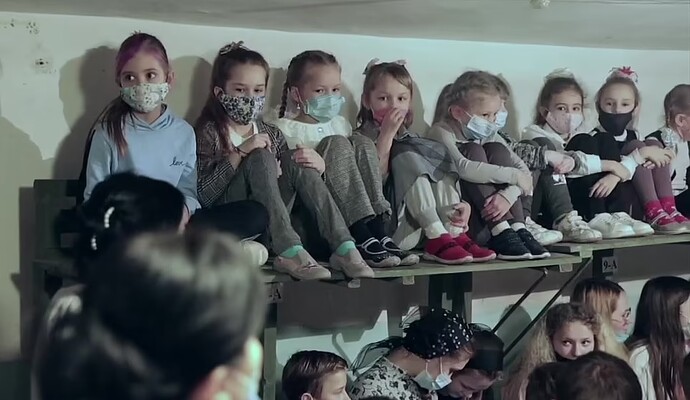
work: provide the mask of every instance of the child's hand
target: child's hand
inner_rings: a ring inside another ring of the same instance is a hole
[[[575,165],[575,160],[570,156],[566,154],[556,151],[550,150],[545,151],[545,157],[547,162],[553,169],[555,173],[560,174],[565,174],[570,173],[574,169]]]
[[[321,173],[325,172],[325,162],[318,152],[313,149],[298,145],[297,150],[294,154],[293,157],[296,163],[300,164],[301,166],[314,169]]]
[[[519,171],[517,175],[517,182],[516,184],[521,190],[524,195],[531,195],[533,191],[533,178],[531,174]]]
[[[496,193],[486,199],[481,215],[485,220],[494,222],[500,220],[509,210],[511,206],[510,202],[502,195],[500,193]]]
[[[388,113],[384,118],[381,124],[380,132],[382,136],[390,138],[394,137],[397,133],[402,125],[406,116],[406,113],[399,109],[395,108],[388,112]]]
[[[471,209],[470,205],[466,202],[463,201],[454,205],[453,206],[453,211],[449,217],[451,225],[458,227],[463,229],[463,231],[467,229],[471,213]]]
[[[647,160],[652,162],[658,169],[667,165],[675,158],[675,154],[672,150],[668,149],[664,149],[659,147],[653,146],[646,146],[639,150],[641,155]]]
[[[256,134],[247,139],[242,145],[238,147],[239,150],[246,155],[246,154],[250,154],[253,150],[261,148],[266,148],[270,150],[271,140],[268,134]]]
[[[598,181],[591,187],[589,197],[599,198],[603,198],[608,197],[615,188],[617,184],[621,181],[620,177],[614,174],[607,174]]]

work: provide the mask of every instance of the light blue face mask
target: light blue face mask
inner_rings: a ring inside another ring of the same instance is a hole
[[[322,123],[330,121],[339,114],[345,101],[344,97],[338,94],[331,94],[329,95],[323,95],[307,100],[304,106],[304,113]]]
[[[428,371],[428,363],[425,370],[419,373],[414,379],[417,384],[424,389],[435,392],[444,388],[451,384],[452,380],[451,376],[447,373],[443,372],[442,360],[439,359],[441,373],[434,379]]]
[[[476,116],[471,116],[470,120],[467,124],[463,126],[463,132],[467,139],[474,140],[484,140],[489,138],[496,134],[500,128],[497,124],[475,115]]]
[[[507,122],[508,116],[509,115],[507,110],[503,109],[497,113],[495,122],[496,126],[500,129],[504,128]]]
[[[617,342],[622,344],[626,342],[629,338],[630,337],[630,333],[629,332],[626,332],[622,333],[617,333],[615,334]]]

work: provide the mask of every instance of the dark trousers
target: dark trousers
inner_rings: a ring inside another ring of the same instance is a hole
[[[605,198],[593,198],[589,196],[591,187],[607,173],[603,172],[578,178],[568,179],[568,186],[573,206],[585,219],[590,220],[598,213],[630,212],[632,195],[628,183],[619,183],[609,196]],[[611,134],[606,132],[602,132],[594,135],[580,134],[572,138],[566,147],[567,151],[580,151],[587,154],[598,155],[602,160],[621,161],[621,149],[619,144]]]
[[[197,210],[192,216],[188,225],[188,229],[211,229],[234,235],[237,239],[254,239],[265,233],[268,227],[269,219],[268,213],[265,207],[256,201],[250,200],[243,200],[201,209]]]
[[[677,210],[686,217],[690,215],[690,189],[688,189],[683,192],[676,196],[675,195],[676,206]]]

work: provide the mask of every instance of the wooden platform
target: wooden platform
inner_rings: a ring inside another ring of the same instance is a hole
[[[575,243],[561,242],[548,247],[550,251],[567,254],[576,254],[584,258],[591,257],[595,251],[620,249],[636,247],[640,247],[669,244],[677,244],[690,243],[690,233],[675,235],[654,235],[642,237],[604,240],[594,243]]]

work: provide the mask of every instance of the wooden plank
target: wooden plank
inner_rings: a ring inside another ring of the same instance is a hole
[[[375,273],[375,279],[380,279],[401,278],[411,276],[422,276],[443,275],[474,272],[495,271],[554,266],[579,263],[582,259],[577,256],[561,254],[552,254],[551,258],[540,260],[516,261],[505,261],[497,260],[486,263],[473,263],[462,265],[446,265],[430,262],[421,262],[417,265],[392,268],[388,269],[374,269]],[[262,270],[264,273],[264,283],[288,282],[294,280],[285,274],[277,273],[268,266],[264,266]],[[343,280],[346,278],[342,274],[334,272],[332,280]]]
[[[595,243],[586,244],[580,243],[558,243],[548,247],[550,251],[567,254],[578,254],[584,257],[590,257],[594,251],[625,248],[650,246],[657,245],[685,243],[690,243],[690,233],[676,235],[655,235],[643,237],[605,240]]]

